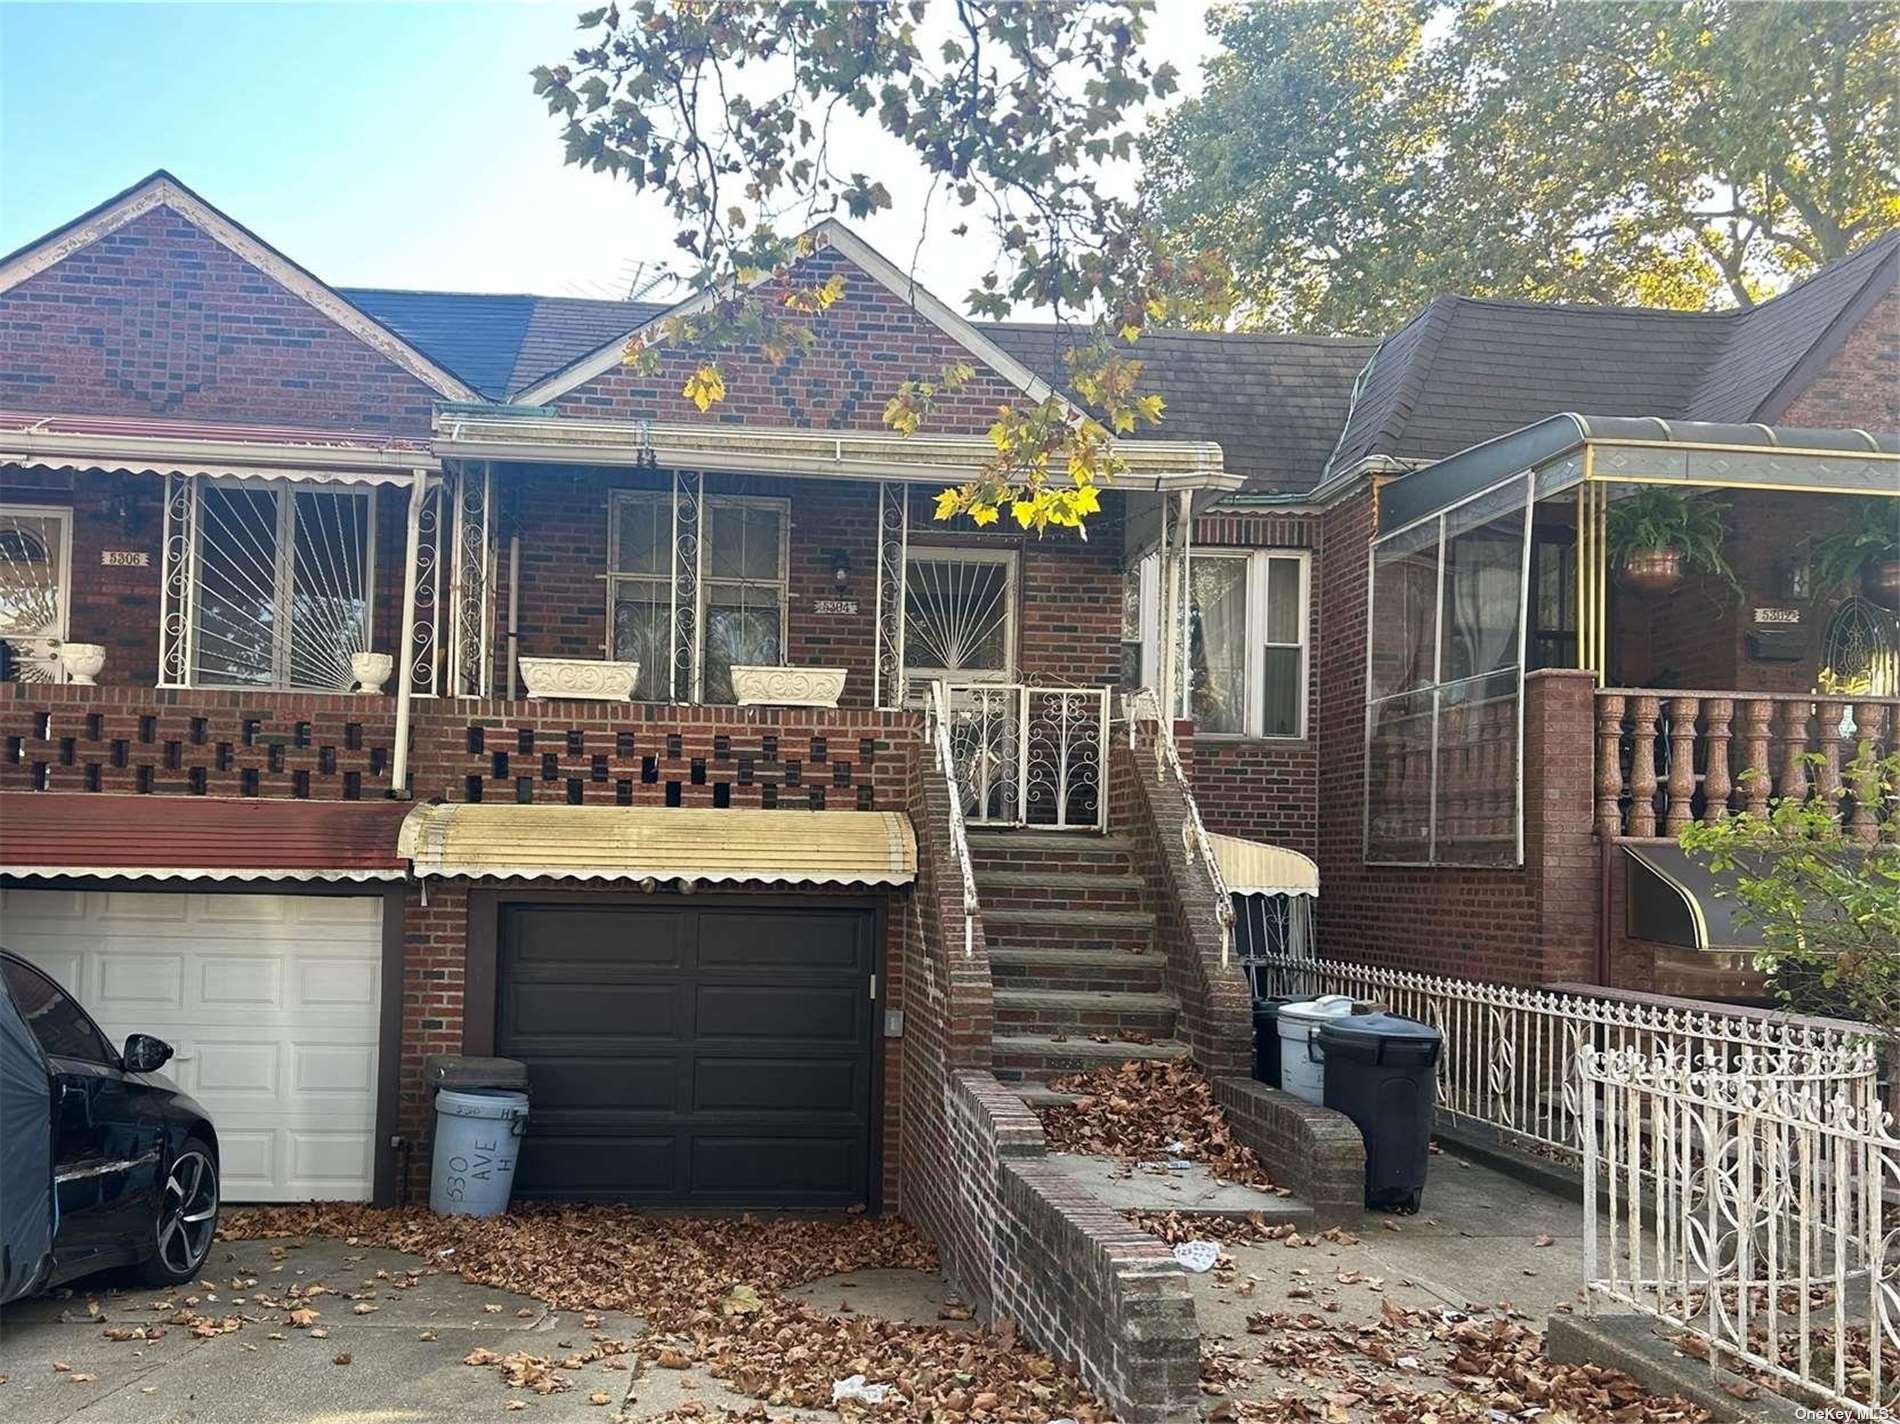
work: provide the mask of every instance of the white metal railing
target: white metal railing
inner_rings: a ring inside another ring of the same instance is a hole
[[[958,783],[949,734],[949,699],[947,686],[940,681],[930,684],[926,710],[929,737],[939,773],[947,783],[951,843],[960,875],[964,918],[964,950],[966,958],[974,957],[974,922],[980,909],[962,804],[962,792]]]
[[[1612,1300],[1690,1331],[1706,1344],[1709,1358],[1758,1370],[1866,1418],[1892,1418],[1900,1396],[1900,1147],[1886,1113],[1862,1095],[1865,1049],[1744,1059],[1725,1070],[1703,1071],[1678,1054],[1601,1053],[1585,1048],[1578,1057],[1579,1090],[1602,1107],[1583,1121],[1586,1222],[1584,1265],[1588,1306]]]
[[[1574,1163],[1582,1157],[1587,1113],[1574,1068],[1581,1051],[1632,1052],[1649,1057],[1668,1056],[1707,1068],[1835,1052],[1853,1053],[1858,1072],[1840,1088],[1858,1106],[1878,1103],[1878,1059],[1871,1046],[1874,1030],[1730,1009],[1713,1003],[1639,1001],[1444,977],[1369,965],[1272,955],[1246,956],[1256,993],[1272,995],[1347,994],[1439,1028],[1445,1039],[1436,1083],[1439,1115],[1493,1129],[1522,1147]]]
[[[1200,861],[1213,886],[1216,916],[1221,931],[1221,967],[1228,966],[1232,952],[1235,918],[1232,901],[1188,777],[1185,773],[1173,735],[1172,720],[1163,715],[1159,697],[1152,688],[1143,687],[1123,695],[1123,712],[1131,751],[1137,750],[1141,725],[1151,722],[1155,728],[1154,752],[1157,784],[1172,778],[1183,799],[1186,812],[1181,834],[1187,853]]]
[[[1105,772],[1110,689],[1045,687],[1017,683],[945,681],[944,713],[964,815],[971,824],[1098,832],[1106,829],[1108,803]]]

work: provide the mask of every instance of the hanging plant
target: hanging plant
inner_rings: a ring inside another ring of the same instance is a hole
[[[1815,594],[1823,596],[1848,592],[1858,579],[1867,597],[1889,609],[1900,608],[1900,504],[1889,498],[1870,496],[1853,501],[1853,523],[1816,543],[1811,560]]]
[[[1606,516],[1607,552],[1626,584],[1644,593],[1667,593],[1680,583],[1685,570],[1723,578],[1739,599],[1742,589],[1722,551],[1725,535],[1723,518],[1729,506],[1705,497],[1693,498],[1666,488],[1649,488],[1611,505]]]

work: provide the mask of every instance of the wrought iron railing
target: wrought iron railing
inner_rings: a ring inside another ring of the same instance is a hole
[[[1585,1123],[1594,1111],[1579,1095],[1575,1066],[1581,1051],[1632,1052],[1648,1057],[1673,1056],[1714,1070],[1745,1061],[1776,1061],[1833,1053],[1852,1053],[1857,1075],[1842,1088],[1857,1103],[1878,1103],[1878,1060],[1870,1044],[1873,1029],[1684,1000],[1636,999],[1450,978],[1370,965],[1267,955],[1251,959],[1257,993],[1280,996],[1350,995],[1439,1028],[1445,1042],[1437,1077],[1437,1109],[1442,1121],[1492,1130],[1507,1145],[1573,1164],[1583,1156]]]
[[[1867,1055],[1857,1049],[1745,1058],[1725,1069],[1706,1072],[1678,1054],[1601,1053],[1585,1048],[1578,1057],[1579,1091],[1601,1109],[1583,1120],[1586,1221],[1584,1264],[1587,1304],[1608,1300],[1693,1332],[1709,1358],[1774,1377],[1863,1418],[1891,1419],[1900,1401],[1900,1228],[1895,1227],[1895,1194],[1900,1185],[1900,1144],[1885,1113],[1862,1093]]]
[[[973,825],[1102,832],[1108,819],[1105,774],[1110,689],[1105,687],[1073,688],[1014,683],[944,681],[944,716],[965,818]]]
[[[1183,844],[1189,856],[1199,861],[1213,888],[1216,916],[1222,936],[1221,963],[1225,969],[1231,960],[1235,919],[1232,901],[1190,783],[1181,762],[1170,719],[1163,715],[1159,697],[1152,688],[1144,687],[1124,695],[1123,706],[1131,752],[1138,750],[1142,726],[1154,725],[1154,753],[1157,784],[1172,779],[1184,802],[1185,814],[1182,829]]]
[[[974,955],[974,928],[980,905],[969,847],[963,807],[963,792],[959,785],[949,734],[949,696],[946,684],[940,681],[931,684],[927,704],[928,735],[939,774],[945,777],[951,842],[960,878],[964,920],[964,951],[966,959]]]

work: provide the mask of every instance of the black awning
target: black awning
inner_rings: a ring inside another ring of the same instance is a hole
[[[1717,875],[1674,844],[1624,844],[1629,858],[1626,904],[1626,930],[1632,937],[1692,949],[1760,949],[1764,940],[1758,927],[1734,923],[1733,875]]]

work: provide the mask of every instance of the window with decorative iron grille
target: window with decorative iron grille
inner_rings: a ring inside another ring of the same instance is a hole
[[[70,545],[71,511],[57,507],[0,504],[0,635],[13,649],[20,678],[31,681],[52,681],[61,677],[54,649],[67,636],[70,592]]]

